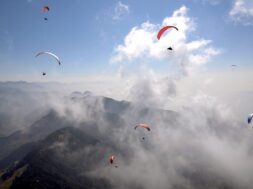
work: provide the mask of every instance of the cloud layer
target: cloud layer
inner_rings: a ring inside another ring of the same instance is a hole
[[[229,14],[232,20],[237,23],[241,23],[245,25],[252,25],[253,23],[253,1],[251,0],[234,0],[232,9],[230,10]]]

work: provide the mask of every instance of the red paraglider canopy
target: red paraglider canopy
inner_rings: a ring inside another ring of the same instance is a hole
[[[114,162],[115,156],[113,155],[112,154],[109,158],[109,161],[112,165]]]
[[[173,28],[177,30],[178,32],[178,28],[174,26],[166,26],[164,27],[159,31],[157,35],[157,39],[159,40],[163,33],[167,30],[171,28]]]

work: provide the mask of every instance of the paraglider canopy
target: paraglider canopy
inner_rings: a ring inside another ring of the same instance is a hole
[[[42,12],[48,12],[50,10],[49,6],[44,6],[42,10],[44,11]]]
[[[109,158],[109,162],[111,165],[114,164],[115,158],[114,154],[113,156],[112,154]],[[114,165],[115,168],[118,168],[118,165]]]
[[[252,120],[253,116],[253,114],[249,114],[247,121],[248,121],[248,124],[250,124]]]
[[[57,62],[60,66],[61,64],[59,57],[54,54],[50,52],[43,51],[38,53],[37,53],[35,57],[37,57],[41,55],[45,55],[44,54],[52,56]]]
[[[112,154],[109,158],[110,165],[111,164],[115,163],[114,162],[115,156],[113,155]]]
[[[139,126],[140,127],[147,129],[149,132],[151,130],[149,125],[144,123],[140,123],[136,125],[135,128],[136,130]]]
[[[160,30],[157,35],[157,39],[159,40],[165,31],[171,28],[173,28],[177,30],[178,32],[178,28],[174,26],[166,26],[161,29]]]

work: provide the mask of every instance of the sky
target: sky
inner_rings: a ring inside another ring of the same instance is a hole
[[[177,69],[178,61],[186,61],[178,59],[189,55],[190,67],[194,64],[202,65],[209,71],[229,70],[231,64],[236,64],[241,69],[251,67],[252,55],[251,51],[253,42],[252,34],[253,26],[253,4],[251,0],[158,0],[146,1],[142,0],[116,1],[89,1],[75,0],[71,1],[63,0],[59,1],[41,0],[1,0],[0,13],[0,80],[15,80],[44,81],[40,73],[45,71],[50,73],[48,77],[55,75],[54,80],[61,81],[64,77],[76,78],[72,81],[78,81],[78,77],[82,76],[118,73],[123,69],[131,73],[137,73],[140,67],[149,67],[159,73],[168,73]],[[167,32],[162,40],[158,41],[155,36],[159,29],[167,24],[173,24],[179,28],[179,32],[173,31]],[[39,51],[49,51],[58,55],[62,62],[62,66],[58,67],[51,58],[45,57],[34,58]],[[50,10],[47,14],[42,12],[42,7],[46,5],[50,6]],[[175,52],[169,52],[165,50],[170,42]],[[44,21],[44,17],[48,17],[48,21]],[[189,72],[189,68],[183,72]]]
[[[252,76],[253,70],[251,63],[253,56],[252,52],[253,40],[252,36],[253,24],[253,0],[154,0],[150,1],[138,0],[119,1],[115,0],[100,1],[66,0],[0,0],[0,81],[56,82],[67,83],[70,90],[84,91],[88,90],[98,95],[144,103],[153,106],[164,107],[176,110],[197,96],[209,95],[234,106],[234,111],[239,111],[243,115],[251,111],[251,97],[253,86]],[[34,57],[40,51],[48,51],[54,53],[60,58],[62,65],[58,66],[55,60],[49,56]],[[172,29],[164,33],[159,41],[156,36],[159,30],[165,25],[174,25],[180,30],[178,31]],[[50,6],[50,11],[44,14],[42,10],[43,6]],[[166,50],[169,46],[173,47],[173,51]],[[43,20],[46,16],[48,21]],[[47,75],[43,76],[44,71]]]

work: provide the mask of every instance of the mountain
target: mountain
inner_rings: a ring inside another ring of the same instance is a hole
[[[36,142],[29,142],[22,145],[14,150],[6,157],[1,160],[0,161],[0,170],[8,169],[13,167],[14,166],[20,161],[31,151],[35,148],[36,144]]]
[[[39,188],[46,188],[50,189],[57,188],[82,189],[89,188],[110,188],[109,182],[104,179],[100,179],[91,177],[86,173],[95,168],[99,164],[96,162],[102,162],[104,157],[104,152],[107,147],[102,144],[101,141],[88,135],[78,128],[68,127],[56,131],[37,144],[37,147],[27,154],[21,162],[13,169],[5,173],[2,177],[3,181],[0,185],[0,188],[9,181],[12,181],[10,188],[14,189],[19,188],[25,188],[30,189]],[[15,175],[16,179],[12,179]]]
[[[47,136],[47,135],[60,128],[68,126],[71,124],[64,118],[59,116],[55,111],[51,111],[45,116],[40,119],[31,125],[28,130],[17,131],[10,135],[5,137],[1,137],[0,140],[1,151],[0,156],[0,160],[4,158],[9,155],[12,151],[16,149],[22,145],[28,143],[42,139]]]

